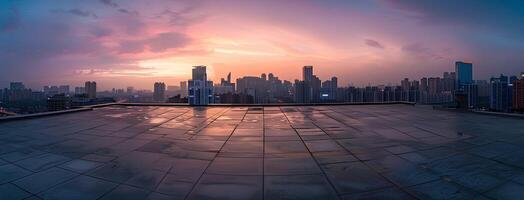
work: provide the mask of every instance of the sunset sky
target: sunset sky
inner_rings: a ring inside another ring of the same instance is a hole
[[[474,79],[486,79],[501,73],[515,75],[524,69],[524,1],[437,0],[433,1],[413,0],[169,0],[0,0],[0,86],[5,87],[11,81],[22,81],[34,89],[49,84],[69,84],[73,86],[81,85],[85,80],[96,80],[101,89],[122,88],[129,86],[151,90],[154,81],[163,81],[170,85],[178,85],[179,81],[188,79],[193,65],[208,65],[208,76],[215,81],[231,72],[234,77],[272,72],[282,79],[292,80],[301,77],[301,66],[313,65],[316,73],[324,80],[334,75],[338,77],[342,85],[352,84],[357,85],[397,83],[403,77],[418,79],[424,76],[441,76],[442,72],[454,70],[454,61],[460,60],[474,62]]]

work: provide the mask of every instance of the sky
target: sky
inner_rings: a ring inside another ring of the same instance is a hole
[[[162,81],[172,86],[190,78],[192,65],[207,65],[209,78],[216,81],[231,72],[234,79],[240,76],[258,76],[262,73],[272,73],[282,79],[292,80],[300,78],[302,65],[313,65],[315,74],[324,80],[336,75],[341,85],[396,84],[403,78],[418,79],[431,76],[441,76],[444,71],[454,71],[454,61],[472,62],[474,66],[474,79],[487,79],[500,73],[515,75],[524,70],[524,1],[518,0],[490,1],[461,0],[241,0],[10,0],[0,0],[0,86],[6,87],[10,81],[23,81],[27,86],[40,89],[43,85],[55,85],[66,84],[77,86],[88,80],[94,80],[101,89],[120,88],[131,86],[141,89],[152,89],[154,81]]]

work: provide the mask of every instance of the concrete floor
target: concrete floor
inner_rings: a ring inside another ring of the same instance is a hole
[[[182,107],[111,106],[83,112],[0,123],[0,199],[260,199],[522,199],[524,191],[524,120],[483,115],[432,110],[426,107],[403,105],[352,105],[347,106],[277,107],[214,107],[204,108]]]

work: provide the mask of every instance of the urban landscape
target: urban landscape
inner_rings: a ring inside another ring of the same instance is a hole
[[[519,200],[524,198],[524,58],[524,3],[520,0],[485,1],[471,0],[285,0],[5,0],[0,2],[0,200],[383,200],[447,200],[452,199]]]
[[[164,82],[155,82],[151,90],[135,90],[133,86],[109,91],[97,91],[96,81],[87,81],[84,87],[74,87],[74,92],[69,85],[51,86],[46,86],[41,90],[33,90],[25,87],[22,82],[12,82],[9,88],[1,89],[0,96],[3,114],[32,113],[62,110],[91,105],[119,102],[142,103],[185,103],[191,105],[226,104],[274,104],[291,103],[300,104],[323,103],[366,103],[389,102],[409,102],[430,105],[438,105],[450,108],[469,110],[480,110],[510,113],[522,113],[524,109],[524,72],[519,75],[502,75],[493,77],[488,80],[473,80],[473,63],[458,61],[455,64],[455,71],[449,72],[443,72],[443,77],[424,77],[419,80],[402,79],[398,85],[379,85],[362,87],[348,86],[339,86],[335,76],[328,80],[322,81],[313,73],[313,66],[304,66],[302,70],[302,79],[293,81],[281,80],[272,73],[263,73],[259,76],[246,76],[237,78],[234,83],[230,73],[217,84],[207,79],[206,66],[194,66],[192,72],[192,79],[182,82],[178,85],[168,85]]]

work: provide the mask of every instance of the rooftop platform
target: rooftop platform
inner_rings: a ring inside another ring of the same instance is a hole
[[[0,199],[256,199],[522,199],[524,187],[524,120],[514,118],[433,110],[428,107],[397,104],[393,105],[366,105],[254,107],[108,106],[80,112],[4,122],[0,123]]]

